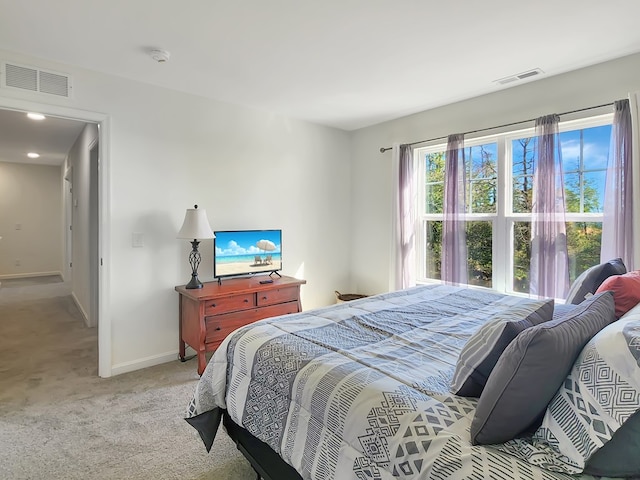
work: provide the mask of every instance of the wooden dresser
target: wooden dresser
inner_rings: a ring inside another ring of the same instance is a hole
[[[307,281],[285,276],[273,278],[273,283],[261,284],[260,281],[271,278],[267,276],[248,277],[223,280],[221,284],[217,282],[206,282],[201,289],[187,289],[182,285],[174,288],[179,294],[179,353],[181,360],[185,360],[185,343],[197,351],[198,365],[198,373],[202,374],[206,365],[205,353],[214,351],[228,334],[240,327],[261,319],[301,311],[300,288]]]

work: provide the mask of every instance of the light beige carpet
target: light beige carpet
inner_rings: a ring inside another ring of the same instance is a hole
[[[207,454],[197,432],[182,419],[198,378],[194,361],[183,363],[177,361],[107,379],[97,378],[97,331],[86,328],[65,284],[37,286],[6,287],[4,283],[0,288],[0,479],[182,479],[186,480],[255,479],[255,473],[223,430],[219,431],[211,453]]]

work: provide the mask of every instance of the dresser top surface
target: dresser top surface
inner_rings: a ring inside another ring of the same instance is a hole
[[[258,276],[222,279],[220,284],[216,281],[203,283],[203,287],[199,289],[188,289],[183,285],[174,287],[176,291],[185,296],[198,300],[213,297],[236,294],[269,290],[306,284],[306,280],[296,278],[287,276],[277,277],[262,276]],[[260,284],[260,281],[269,279],[274,281],[271,283]]]

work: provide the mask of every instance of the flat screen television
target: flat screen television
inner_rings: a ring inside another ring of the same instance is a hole
[[[238,230],[236,231],[215,231],[214,248],[214,277],[218,278],[225,277],[277,272],[282,269],[282,230]]]

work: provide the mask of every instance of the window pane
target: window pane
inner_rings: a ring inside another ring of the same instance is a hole
[[[584,144],[583,151],[585,169],[589,170],[606,169],[608,161],[612,124],[589,128],[583,130],[583,140]]]
[[[513,157],[512,162],[513,176],[532,175],[535,166],[534,155],[534,145],[535,143],[534,138],[523,138],[512,141],[512,153]]]
[[[598,213],[602,212],[604,193],[605,173],[609,150],[611,125],[561,132],[560,137],[560,144],[563,167],[565,189],[566,211],[572,213]],[[533,175],[536,159],[536,138],[532,137],[519,139],[512,141],[512,174],[514,179],[512,196],[514,213],[525,213],[531,211],[527,202],[527,192],[532,186]]]
[[[561,150],[563,169],[566,172],[574,172],[580,170],[581,160],[581,143],[580,130],[572,130],[574,131],[563,132],[560,134]]]
[[[531,252],[531,222],[515,222],[513,229],[513,243],[514,247],[513,270],[513,292],[529,293],[529,280]]]
[[[468,205],[467,212],[472,213],[495,213],[497,194],[496,190],[497,168],[497,143],[490,143],[471,147],[465,148],[465,159],[467,167],[467,201]]]
[[[425,197],[426,201],[425,208],[425,213],[443,213],[444,167],[444,152],[425,154]]]
[[[570,222],[566,224],[570,270],[570,281],[572,282],[583,272],[590,267],[600,263],[600,253],[602,229],[602,222]]]
[[[427,221],[425,225],[425,257],[426,261],[425,270],[425,277],[432,279],[441,279],[441,260],[442,238],[442,221]]]
[[[564,173],[565,199],[566,211],[572,213],[600,213],[603,211],[604,191],[606,176],[606,171],[592,171],[594,172],[574,173]],[[582,176],[582,183],[579,181]]]
[[[493,223],[489,221],[474,221],[472,222],[467,222],[466,229],[467,240],[468,270],[469,284],[491,288],[492,286],[492,229]]]
[[[443,199],[444,194],[443,192],[444,188],[444,184],[426,184],[426,199],[425,212],[430,214],[437,213],[443,214]]]
[[[467,165],[469,178],[470,180],[483,178],[488,179],[496,178],[497,174],[497,143],[492,143],[488,144],[480,145],[465,148],[465,160]]]
[[[603,126],[571,131],[562,133],[560,137],[567,194],[567,211],[575,213],[598,213],[603,211],[604,188],[611,131],[611,125]]]
[[[467,264],[468,268],[469,284],[488,287],[492,287],[492,221],[475,221],[466,223],[467,246],[468,254]],[[432,279],[441,279],[442,230],[443,226],[443,221],[425,221],[425,236],[426,240],[425,251],[425,277]]]
[[[531,212],[532,200],[533,178],[533,173],[535,165],[534,147],[536,142],[534,137],[527,137],[512,141],[512,169],[513,181],[512,204],[512,211],[515,213],[527,213]]]
[[[425,158],[426,164],[426,182],[443,182],[444,178],[444,152],[434,153],[426,154]]]
[[[533,176],[523,176],[513,178],[513,197],[512,199],[513,203],[512,208],[514,213],[529,213],[532,209],[532,188]]]
[[[470,198],[469,201],[471,213],[495,213],[496,211],[497,189],[495,180],[484,180],[482,181],[476,181],[472,182],[469,194]]]
[[[575,213],[581,213],[581,196],[580,175],[577,173],[564,173],[565,207],[566,212]]]
[[[600,251],[602,227],[601,222],[566,222],[569,262],[570,283],[574,281],[579,275],[590,267],[600,263]],[[530,247],[531,229],[531,222],[515,222],[513,234],[514,252],[513,287],[514,292],[529,293],[529,282],[531,251]]]
[[[564,171],[576,171],[582,168],[585,170],[591,170],[606,169],[610,143],[611,124],[560,133],[561,149],[563,159]]]
[[[584,207],[583,211],[587,213],[599,213],[603,212],[604,195],[606,176],[606,171],[595,171],[593,172],[586,172],[584,175]]]

